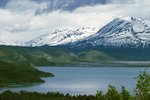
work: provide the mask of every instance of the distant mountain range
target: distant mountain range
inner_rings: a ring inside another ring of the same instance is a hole
[[[19,42],[21,41],[16,41],[9,39],[4,39],[0,38],[0,45],[13,46],[24,46],[25,43]]]
[[[87,28],[71,29],[59,29],[54,31],[56,32],[45,34],[37,38],[30,41],[25,44],[27,46],[41,46],[45,45],[52,46],[63,45],[68,43],[72,43],[85,39],[90,36],[97,32],[99,28],[95,28],[85,27]]]
[[[140,18],[130,17],[126,17],[124,18],[117,18],[113,20],[109,23],[100,29],[101,28],[94,28],[89,27],[76,29],[59,29],[54,32],[46,34],[43,35],[25,43],[21,43],[18,41],[6,40],[0,39],[0,45],[7,45],[26,46],[32,46],[30,47],[39,46],[65,46],[71,48],[80,48],[93,47],[91,48],[99,47],[103,47],[108,48],[106,47],[121,48],[138,48],[136,47],[145,48],[149,48],[150,46],[150,21],[141,19]]]
[[[146,48],[150,46],[150,21],[146,20],[143,20],[139,18],[129,17],[125,17],[127,18],[117,18],[112,21],[102,28],[96,33],[83,40],[73,43],[68,44],[72,47],[113,47],[130,48],[135,48],[139,47]]]

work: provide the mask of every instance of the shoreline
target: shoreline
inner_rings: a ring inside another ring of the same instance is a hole
[[[74,67],[150,67],[150,61],[104,61],[102,62],[79,62],[75,64],[61,64],[50,66],[44,66],[46,65],[40,66],[35,66],[38,67],[44,67],[42,66],[47,67],[59,67],[57,66],[62,67],[71,67],[69,66]]]
[[[140,63],[139,60],[137,65],[135,60],[134,62],[132,61],[112,61],[110,62],[100,62],[102,63],[98,62],[100,63],[96,62],[81,62],[78,64],[73,64],[73,65],[71,64],[65,65],[51,66],[36,66],[37,70],[38,68],[39,67],[59,67],[57,68],[61,67],[59,68],[66,67],[71,67],[69,68],[73,67],[76,68],[74,67],[78,67],[87,68],[85,67],[91,68],[95,68],[93,67],[97,68],[101,68],[105,67],[110,68],[114,67],[115,68],[137,68],[135,67],[139,68],[143,68],[147,69],[145,68],[150,68],[150,61],[146,62],[148,61],[144,62],[146,61]],[[17,87],[23,87],[37,85],[45,83],[43,80],[42,82],[32,83],[33,82],[29,83],[12,83],[0,84],[0,89],[10,88]],[[45,78],[47,77],[40,77],[40,79]],[[51,77],[55,77],[55,75],[53,76],[48,76]]]

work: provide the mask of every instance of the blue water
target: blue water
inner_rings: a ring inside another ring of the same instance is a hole
[[[124,85],[128,91],[129,90],[133,95],[134,93],[134,88],[137,80],[136,79],[136,78],[140,71],[142,71],[146,69],[144,68],[135,68],[115,67],[100,67],[102,68],[94,67],[95,68],[91,67],[39,67],[40,70],[53,73],[55,76],[56,77],[48,78],[41,78],[46,82],[42,84],[36,84],[31,86],[19,87],[9,88],[5,88],[1,89],[1,91],[8,90],[17,91],[24,90],[28,91],[45,92],[56,92],[58,91],[62,93],[69,93],[73,95],[80,94],[95,94],[97,90],[101,90],[105,92],[107,91],[108,87],[109,83],[110,84],[114,85],[117,89],[119,92],[121,89],[121,85]],[[149,74],[150,72],[150,68],[148,68],[147,70]]]

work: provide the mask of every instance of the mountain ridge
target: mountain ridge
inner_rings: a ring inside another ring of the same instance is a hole
[[[150,46],[150,21],[148,20],[144,20],[140,18],[132,17],[126,17],[122,18],[117,18],[113,20],[101,28],[89,27],[84,27],[76,29],[58,29],[51,33],[44,34],[36,38],[24,43],[18,41],[8,40],[0,40],[0,45],[4,45],[21,46],[33,47],[48,46],[61,46],[69,48],[88,48],[86,47],[93,48],[101,47],[108,48],[149,48]]]
[[[112,47],[131,48],[135,48],[140,47],[145,48],[149,47],[150,43],[150,38],[149,40],[150,34],[150,21],[146,20],[143,20],[139,18],[129,17],[128,17],[121,19],[122,18],[117,18],[112,21],[103,27],[96,33],[93,35],[92,35],[85,40],[81,40],[81,41],[75,43],[69,44],[71,48],[78,47],[89,47],[87,46],[95,47],[99,46],[104,47]]]
[[[84,39],[93,34],[97,32],[98,30],[98,28],[92,27],[81,27],[83,28],[73,29],[58,29],[51,33],[46,34],[42,35],[39,37],[37,37],[37,38],[30,41],[25,44],[27,46],[42,46],[46,45],[51,46],[55,46],[69,43],[74,42],[76,42],[80,40]]]

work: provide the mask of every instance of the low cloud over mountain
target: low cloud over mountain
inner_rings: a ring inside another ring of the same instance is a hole
[[[120,0],[81,0],[69,0],[26,0],[22,1],[10,0],[0,0],[1,4],[0,5],[0,16],[1,14],[0,23],[0,39],[8,39],[26,41],[32,40],[33,38],[41,35],[46,33],[50,33],[56,29],[68,28],[91,27],[101,27],[105,25],[110,21],[115,18],[121,18],[127,16],[133,16],[145,19],[149,19],[150,17],[150,7],[149,0],[128,0],[124,1]],[[144,9],[140,9],[144,7]]]

